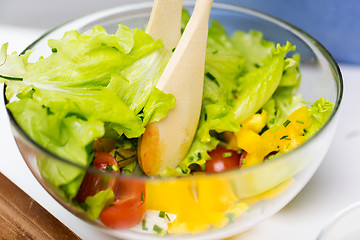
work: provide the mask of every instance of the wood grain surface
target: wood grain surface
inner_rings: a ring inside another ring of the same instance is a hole
[[[0,239],[47,239],[65,239],[63,240],[81,239],[76,235],[68,228],[34,200],[3,175],[0,172]]]

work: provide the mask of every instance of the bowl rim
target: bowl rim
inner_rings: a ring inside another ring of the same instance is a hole
[[[341,209],[332,216],[326,223],[320,232],[316,239],[317,240],[325,240],[326,238],[334,227],[335,226],[350,214],[352,214],[354,210],[358,210],[360,207],[360,201],[356,201],[358,202],[354,202]]]
[[[214,2],[212,8],[217,8],[223,10],[229,10],[246,14],[257,17],[275,24],[285,29],[290,31],[302,40],[306,39],[318,50],[325,59],[327,64],[328,64],[337,87],[336,88],[336,100],[331,114],[325,124],[309,139],[296,148],[269,161],[249,167],[229,170],[224,172],[206,174],[206,176],[217,176],[231,174],[238,172],[246,172],[280,160],[282,156],[292,154],[299,151],[303,148],[311,143],[332,122],[337,114],[342,101],[344,85],[342,75],[338,64],[328,50],[318,41],[313,37],[301,29],[281,19],[257,10],[233,4]],[[173,178],[196,178],[201,175],[170,176],[165,178],[160,176],[156,176],[149,178],[149,176],[130,176],[109,172],[104,172],[90,166],[83,166],[61,157],[43,147],[27,135],[17,122],[9,109],[6,108],[10,121],[15,129],[20,133],[24,139],[39,151],[57,161],[74,166],[85,171],[114,177],[124,179],[122,178],[141,179],[146,181],[153,180],[157,180],[161,181],[165,179],[166,181]],[[23,50],[20,54],[24,54],[28,50],[32,49],[38,42],[46,37],[50,34],[55,32],[63,27],[78,21],[89,19],[88,24],[110,14],[125,12],[127,11],[152,7],[152,1],[141,2],[121,5],[117,7],[101,10],[72,19],[61,24],[47,31]],[[184,1],[182,6],[187,7],[194,6],[195,1]],[[6,83],[3,90],[3,98],[6,106],[9,102],[5,95],[7,86]]]

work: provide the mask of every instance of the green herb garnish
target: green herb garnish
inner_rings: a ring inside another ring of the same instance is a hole
[[[232,152],[226,152],[222,154],[223,159],[224,158],[231,157],[232,156]]]
[[[8,80],[17,81],[22,81],[23,79],[24,78],[12,77],[1,75],[0,75],[0,78],[3,78]]]
[[[235,218],[235,213],[231,213],[233,212],[229,213],[225,213],[225,216],[229,219],[229,223],[233,223]]]
[[[290,120],[286,120],[283,124],[284,127],[287,127],[290,122]]]
[[[159,217],[162,218],[166,217],[165,216],[165,212],[164,211],[160,211],[159,213]]]
[[[214,76],[209,72],[208,71],[205,75],[218,86],[220,86],[219,82],[218,82]]]
[[[162,228],[155,224],[153,227],[153,231],[160,235],[163,234],[163,228]]]
[[[112,166],[108,165],[106,165],[106,171],[112,172],[113,169]]]
[[[112,166],[112,170],[115,171],[115,172],[119,170],[119,169],[118,165],[113,164],[115,165]]]
[[[148,228],[146,226],[146,220],[143,220],[142,223],[142,229],[144,230],[148,230]]]
[[[284,139],[288,137],[288,135],[285,135],[281,137],[280,140]]]
[[[117,156],[119,156],[124,159],[125,158],[127,158],[125,156],[121,154],[117,151],[114,152],[114,157],[116,160]]]

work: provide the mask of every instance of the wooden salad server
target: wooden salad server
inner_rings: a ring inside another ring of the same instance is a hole
[[[158,88],[166,93],[170,93],[174,95],[176,99],[175,107],[169,113],[166,117],[158,122],[154,122],[147,125],[145,132],[139,140],[138,151],[139,162],[143,170],[147,175],[152,176],[158,175],[167,167],[174,168],[184,159],[190,147],[197,129],[201,109],[204,75],[206,46],[208,31],[208,23],[213,0],[197,0],[195,6],[193,13],[185,30],[176,47],[176,48],[156,86]],[[158,19],[170,19],[174,16],[179,17],[179,15],[172,12],[181,13],[181,6],[175,5],[179,9],[168,11],[157,11],[158,7],[151,14],[159,14]],[[161,9],[171,9],[171,5],[175,4],[173,0],[158,0],[157,6],[161,6]],[[180,30],[180,25],[175,28],[170,28],[166,30],[161,30],[163,34],[168,35],[177,34]],[[164,26],[158,26],[152,20],[152,25],[148,27],[149,33],[158,32],[150,28],[161,28]],[[169,42],[164,44],[171,49],[174,42],[165,36],[162,39]],[[165,24],[164,22],[159,22],[160,25]],[[180,19],[175,20],[176,24]]]
[[[180,39],[181,35],[181,24],[182,6],[183,0],[154,0],[153,6],[149,21],[147,26],[146,31],[154,40],[162,39],[164,43],[165,48],[171,51],[176,47]]]

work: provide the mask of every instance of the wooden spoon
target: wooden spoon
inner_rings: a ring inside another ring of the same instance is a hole
[[[153,6],[149,21],[147,26],[146,31],[154,40],[162,39],[163,43],[164,41],[165,48],[171,51],[176,47],[180,39],[181,35],[181,26],[182,4],[183,0],[154,0]]]
[[[192,16],[176,48],[156,87],[167,93],[171,93],[176,97],[176,102],[175,106],[164,119],[158,122],[154,122],[147,125],[146,130],[139,141],[138,151],[139,163],[146,174],[150,176],[158,175],[167,167],[175,168],[183,160],[191,145],[196,131],[200,115],[203,87],[206,46],[208,31],[208,22],[212,4],[212,0],[197,0],[195,6]],[[169,0],[165,2],[170,5],[175,1]],[[158,12],[158,14],[163,14],[163,12]]]

